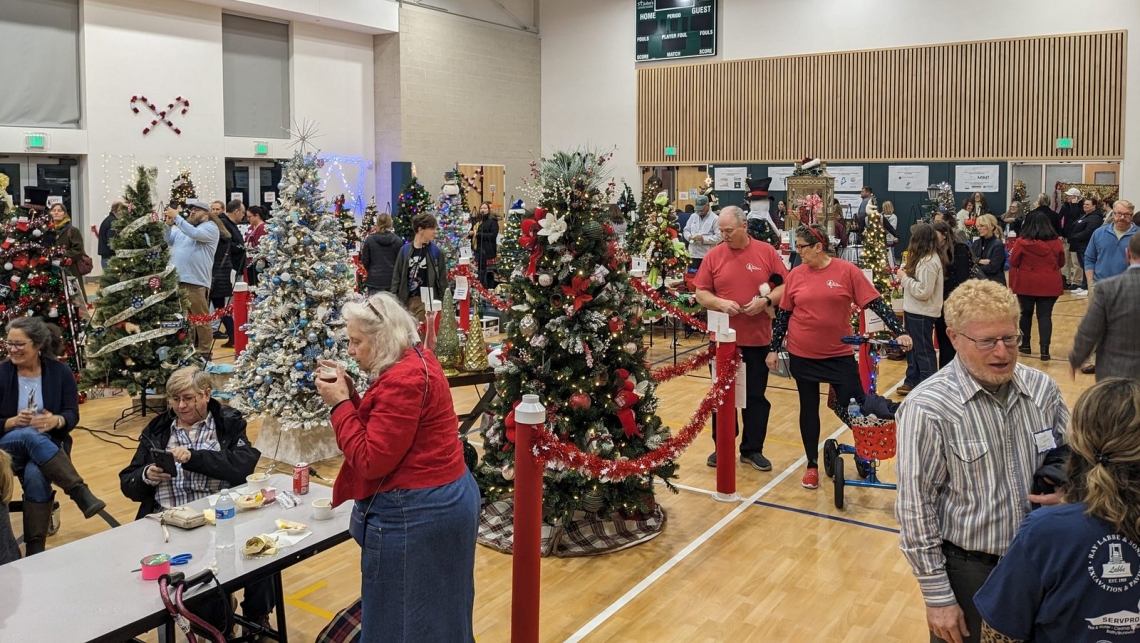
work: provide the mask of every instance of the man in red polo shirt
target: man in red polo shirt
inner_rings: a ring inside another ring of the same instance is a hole
[[[747,233],[746,213],[740,207],[728,206],[721,211],[718,218],[718,226],[723,242],[708,251],[695,279],[697,301],[706,308],[729,314],[729,326],[736,332],[746,370],[746,405],[742,412],[744,429],[740,449],[742,461],[761,471],[771,471],[772,465],[763,452],[771,406],[765,395],[769,371],[765,363],[772,335],[771,318],[767,311],[778,306],[788,271],[776,250],[769,244],[754,240]],[[706,460],[709,466],[716,466],[715,452]],[[761,287],[767,284],[771,290],[767,295],[761,294]]]

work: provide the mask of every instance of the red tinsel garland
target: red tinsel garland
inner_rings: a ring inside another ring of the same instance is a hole
[[[465,265],[460,265],[448,273],[448,278],[452,279],[457,276],[464,276],[468,278],[469,286],[479,293],[481,297],[495,308],[502,311],[508,310],[510,306],[487,289],[476,279],[471,275],[469,266]]]
[[[232,303],[221,309],[215,310],[213,314],[209,313],[201,315],[188,315],[188,320],[191,325],[210,323],[223,317],[232,315],[233,309]]]
[[[533,434],[535,456],[542,462],[560,462],[575,473],[592,478],[605,478],[610,481],[618,481],[634,476],[644,476],[679,456],[696,438],[703,428],[704,424],[723,397],[731,392],[735,382],[735,376],[741,360],[739,350],[726,367],[729,378],[726,382],[716,379],[698,408],[697,412],[681,430],[652,451],[636,459],[616,461],[583,452],[574,444],[561,441],[544,426],[537,429]]]
[[[710,363],[715,356],[715,344],[710,343],[706,352],[692,357],[685,361],[675,365],[652,370],[651,374],[654,380],[659,384],[669,381],[687,373],[702,367]]]
[[[655,289],[651,287],[638,277],[630,280],[632,286],[652,301],[658,308],[666,311],[680,319],[699,331],[703,333],[707,333],[707,326],[702,320],[668,303]]]

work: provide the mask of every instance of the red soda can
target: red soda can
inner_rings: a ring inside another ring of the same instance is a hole
[[[301,495],[306,495],[309,491],[309,464],[303,462],[295,465],[293,471],[293,492]]]

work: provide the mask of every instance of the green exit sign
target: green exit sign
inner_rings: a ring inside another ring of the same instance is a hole
[[[675,147],[670,146],[665,148],[665,155],[668,156],[676,156],[677,154],[677,148]]]
[[[44,149],[46,145],[46,137],[42,134],[28,134],[26,137],[26,149]]]
[[[261,156],[268,155],[269,151],[269,144],[266,142],[255,142],[255,154]]]
[[[1074,147],[1074,139],[1070,138],[1057,138],[1056,141],[1056,149],[1070,149]]]

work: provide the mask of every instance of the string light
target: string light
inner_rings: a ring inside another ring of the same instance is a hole
[[[373,168],[373,162],[369,159],[358,156],[354,157],[322,154],[317,157],[323,163],[321,187],[328,194],[345,194],[347,202],[352,204],[351,208],[354,213],[362,212],[365,208],[364,197],[367,172]],[[356,168],[356,181],[354,190],[345,173],[345,166],[352,166]],[[330,186],[334,180],[339,181],[343,189],[335,189]]]

